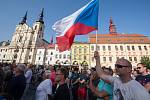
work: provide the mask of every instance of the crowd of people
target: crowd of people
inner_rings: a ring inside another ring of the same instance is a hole
[[[79,66],[51,66],[53,65],[45,66],[38,66],[30,64],[18,64],[14,63],[10,64],[4,63],[0,63],[0,100],[27,100],[27,95],[28,97],[31,91],[31,90],[35,90],[34,99],[35,100],[150,100],[150,73],[145,64],[141,63],[138,63],[136,68],[133,69],[131,64],[128,60],[121,58],[116,61],[115,66],[115,70],[111,69],[111,67],[103,66],[101,66],[100,61],[99,53],[95,50],[94,57],[96,62],[96,66],[89,69],[83,67],[80,71],[78,67]]]

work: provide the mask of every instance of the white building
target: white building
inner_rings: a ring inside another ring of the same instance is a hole
[[[50,65],[48,64],[54,65],[54,64],[69,65],[70,63],[70,51],[67,51],[69,50],[63,52],[59,52],[58,49],[57,44],[50,44],[49,46],[45,47],[41,47],[37,49],[36,60],[35,59],[35,64],[42,65]]]
[[[38,20],[34,23],[32,27],[28,26],[26,22],[27,20],[27,11],[21,22],[17,25],[14,33],[13,34],[12,39],[10,43],[10,45],[2,45],[0,48],[1,53],[0,51],[1,58],[0,59],[3,63],[3,61],[11,62],[15,61],[17,63],[32,63],[34,64],[37,51],[37,48],[41,46],[47,46],[48,44],[48,42],[43,39],[44,32],[44,28],[43,13],[43,9],[40,15]]]
[[[150,38],[141,34],[133,34],[117,33],[116,30],[115,26],[112,21],[112,19],[110,19],[109,33],[107,34],[98,34],[97,37],[97,50],[98,50],[100,55],[101,65],[104,66],[109,67],[110,65],[113,69],[114,67],[114,65],[117,59],[122,58],[122,57],[129,60],[132,64],[134,68],[140,61],[142,59],[140,58],[145,56],[150,58]],[[94,51],[96,50],[96,35],[94,34],[90,34],[89,37],[90,49],[91,57],[90,64],[94,66],[95,64],[94,56],[93,58],[92,55],[94,55]]]

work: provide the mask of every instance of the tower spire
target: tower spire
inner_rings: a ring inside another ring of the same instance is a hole
[[[110,17],[110,18],[109,31],[110,34],[117,34],[115,25],[113,23],[112,17]]]
[[[40,22],[44,24],[43,18],[44,16],[43,12],[44,14],[44,9],[43,7],[41,14],[40,12],[39,19],[35,22]]]
[[[22,24],[26,23],[27,19],[27,10],[23,18],[22,17],[22,21],[18,24]]]

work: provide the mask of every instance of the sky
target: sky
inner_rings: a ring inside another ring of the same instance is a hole
[[[51,37],[53,36],[55,42],[55,33],[51,28],[54,23],[58,20],[67,16],[68,16],[76,11],[88,3],[91,0],[1,0],[0,5],[0,32],[1,36],[0,37],[0,41],[4,41],[11,40],[12,36],[15,31],[16,25],[18,25],[22,18],[25,14],[26,10],[27,12],[28,10],[27,23],[31,28],[38,18],[43,7],[44,9],[44,20],[45,24],[44,39],[48,41],[49,42]],[[146,36],[150,37],[150,0],[99,0],[99,11],[98,22],[99,26],[98,27],[98,33],[101,34],[109,33],[109,20],[111,16],[113,20],[113,21],[116,26],[118,34],[119,33],[125,33],[129,34],[134,33],[143,34]],[[77,36],[75,40],[75,41],[79,41],[83,42],[87,41],[87,35]]]

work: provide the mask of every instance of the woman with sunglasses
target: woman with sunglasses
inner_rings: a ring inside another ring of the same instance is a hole
[[[100,62],[100,57],[98,51],[95,51],[94,53],[94,57],[96,61],[96,70],[100,78],[109,83],[113,85],[113,99],[116,100],[150,100],[150,96],[149,94],[143,86],[131,77],[132,70],[132,66],[130,62],[127,60],[122,58],[117,60],[115,66],[116,74],[120,77],[114,77],[110,75],[104,74],[106,73],[102,70]]]

